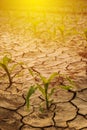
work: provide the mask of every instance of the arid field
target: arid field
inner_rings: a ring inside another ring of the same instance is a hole
[[[6,8],[1,8],[0,11],[0,130],[87,130],[87,0],[77,0],[77,4],[75,0],[72,2],[68,2],[62,5],[50,8],[41,8],[41,7],[29,9],[28,8],[24,9]]]

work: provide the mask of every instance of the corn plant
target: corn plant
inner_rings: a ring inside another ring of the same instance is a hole
[[[21,70],[16,73],[12,76],[11,75],[11,74],[16,67],[16,66],[20,65],[20,67],[22,63],[15,63],[11,66],[9,68],[9,65],[12,61],[11,57],[10,59],[7,55],[5,55],[0,62],[0,68],[1,66],[7,75],[9,83],[8,88],[7,86],[6,90],[11,87],[13,82],[13,78],[18,75],[18,74]]]
[[[33,69],[29,69],[30,74],[33,76],[35,83],[35,85],[31,86],[27,94],[26,99],[27,108],[31,107],[30,106],[30,99],[33,93],[34,94],[38,88],[39,92],[40,91],[43,98],[45,102],[46,109],[49,110],[51,105],[53,101],[53,99],[51,99],[51,97],[54,93],[57,88],[60,87],[64,89],[68,90],[72,87],[70,85],[66,85],[62,84],[60,86],[56,87],[55,85],[51,88],[49,90],[49,86],[50,86],[53,79],[56,80],[54,79],[58,77],[56,76],[60,76],[59,73],[55,72],[51,74],[49,78],[47,78],[43,76],[38,72],[35,70],[33,71],[37,73],[37,77],[38,75],[40,79],[41,82],[42,80],[42,85],[40,82],[38,83],[36,78],[32,70]],[[71,83],[73,82],[67,77],[67,80]]]
[[[26,99],[27,108],[29,109],[30,105],[30,97],[34,94],[37,89],[37,86],[33,85],[34,86],[31,86],[27,94]]]
[[[51,104],[52,100],[50,100],[50,98],[53,94],[55,89],[54,87],[49,91],[51,92],[48,92],[49,88],[49,86],[52,80],[57,76],[58,76],[58,73],[54,72],[56,73],[50,74],[52,75],[48,78],[45,77],[40,74],[39,76],[40,76],[42,83],[43,81],[43,86],[42,86],[39,84],[37,84],[37,86],[38,88],[45,100],[46,106],[47,111],[50,107],[50,102]]]
[[[9,82],[9,86],[8,86],[9,88],[12,84],[12,80],[9,69],[8,68],[8,63],[12,60],[6,56],[5,55],[2,59],[1,63],[0,61],[0,66],[3,68],[6,73],[8,77]]]
[[[36,82],[35,85],[31,86],[27,94],[26,98],[26,102],[28,109],[30,105],[30,98],[32,95],[32,93],[33,95],[38,88],[41,93],[45,101],[46,109],[49,110],[50,106],[50,101],[51,103],[50,98],[54,92],[55,88],[53,88],[49,91],[51,92],[48,92],[50,83],[52,79],[54,79],[58,74],[59,73],[54,73],[48,78],[47,78],[43,76],[39,73],[37,73],[40,79],[43,83],[41,86],[41,84]],[[34,78],[35,82],[37,80],[35,79],[33,71],[30,69],[29,70],[29,71]]]

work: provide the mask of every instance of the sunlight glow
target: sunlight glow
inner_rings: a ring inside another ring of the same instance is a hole
[[[54,5],[55,1],[53,0],[32,0],[28,1],[30,0],[24,0],[26,1],[22,0],[20,4],[23,8],[24,5],[25,8],[30,9],[41,9],[41,8],[45,9],[50,8]]]
[[[61,5],[65,3],[64,0],[0,0],[0,8],[1,6],[5,8],[9,8],[14,9],[12,8],[17,9],[35,9],[44,8],[44,9],[56,7],[60,6],[61,3]]]
[[[31,1],[27,0],[27,4],[28,3],[33,6],[43,6],[49,1],[45,0],[33,0]]]

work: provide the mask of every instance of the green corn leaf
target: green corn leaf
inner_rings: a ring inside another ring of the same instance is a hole
[[[6,65],[2,63],[0,63],[0,65],[4,70],[6,72],[10,83],[12,83],[11,77],[8,69]]]
[[[12,60],[6,56],[4,56],[3,59],[3,63],[4,65],[8,65],[8,63]]]
[[[47,78],[43,76],[40,74],[40,77],[44,84],[47,84],[48,82]]]
[[[34,76],[33,70],[28,68],[29,73],[32,75],[33,78]]]
[[[57,74],[59,73],[55,72],[49,77],[48,82],[49,84],[51,81],[52,80],[57,76],[59,75]]]
[[[69,83],[72,85],[74,85],[74,82],[68,77],[65,78],[69,81]]]
[[[26,103],[28,110],[30,106],[30,98],[35,92],[37,88],[38,87],[32,86],[31,86],[27,94],[26,99]]]
[[[0,65],[3,69],[3,63],[0,62]]]
[[[66,90],[69,90],[73,87],[71,86],[65,85],[63,86],[59,86],[62,88]]]
[[[23,65],[25,64],[23,62],[19,62],[16,64]]]
[[[6,71],[7,71],[7,69],[6,65],[0,62],[0,66]]]
[[[19,64],[15,64],[11,67],[10,72],[12,72],[18,65]]]
[[[45,89],[39,85],[37,85],[38,89],[39,89],[43,96],[45,96]]]
[[[51,97],[53,94],[56,88],[52,88],[50,93],[49,93],[48,97]]]

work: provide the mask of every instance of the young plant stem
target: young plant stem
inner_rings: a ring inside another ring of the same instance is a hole
[[[49,110],[49,106],[48,95],[48,84],[49,83],[45,84],[44,88],[45,86],[45,95],[46,105],[46,109]]]
[[[7,66],[2,63],[0,63],[2,67],[5,71],[7,74],[9,82],[9,86],[5,89],[9,89],[7,88],[11,87],[12,83],[12,79],[9,72],[8,68],[6,67]]]

